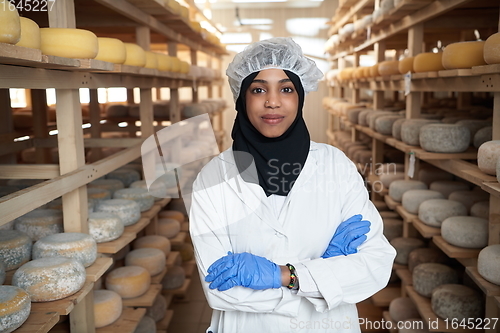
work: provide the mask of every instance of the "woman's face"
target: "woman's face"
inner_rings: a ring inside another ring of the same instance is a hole
[[[251,84],[247,91],[245,96],[246,102],[246,108],[248,117],[253,126],[263,135],[270,138],[279,137],[288,129],[295,119],[298,111],[298,95],[292,82],[282,69],[266,69],[260,71]]]

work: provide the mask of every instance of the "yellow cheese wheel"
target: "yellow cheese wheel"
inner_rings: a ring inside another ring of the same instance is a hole
[[[181,9],[181,5],[175,0],[165,0],[165,5],[174,13],[178,15],[180,14]]]
[[[0,285],[0,332],[7,333],[12,332],[22,325],[30,315],[31,305],[31,300],[29,294],[24,290],[16,286],[4,285],[6,286]]]
[[[352,78],[358,79],[363,78],[364,72],[364,67],[357,67],[354,71],[352,75],[354,77]]]
[[[159,218],[158,221],[158,227],[157,225],[159,235],[164,236],[170,239],[175,238],[180,231],[181,227],[181,223],[177,220],[169,218]]]
[[[117,292],[122,298],[134,298],[142,295],[149,289],[151,282],[151,277],[149,273],[145,268],[138,266],[125,266],[112,270],[106,277],[105,284],[107,289]]]
[[[376,77],[380,75],[379,71],[378,67],[379,69],[379,63],[376,64],[370,67],[370,77]]]
[[[95,59],[109,62],[119,64],[124,64],[126,57],[126,49],[124,43],[120,40],[116,38],[98,37],[98,41],[99,49]]]
[[[180,8],[180,13],[181,17],[185,18],[185,19],[189,20],[189,11],[188,7],[181,5]]]
[[[180,72],[181,68],[181,60],[176,57],[174,57],[170,56],[171,64],[171,69],[169,69],[173,72]]]
[[[125,258],[125,266],[140,266],[144,268],[149,272],[151,276],[161,273],[165,269],[166,263],[166,258],[165,253],[161,250],[153,248],[142,248],[131,251],[127,254]]]
[[[421,53],[415,56],[413,66],[416,73],[422,72],[437,71],[446,69],[442,64],[442,60],[443,52],[436,53],[428,52],[426,53]]]
[[[184,74],[190,73],[189,72],[190,68],[190,64],[189,63],[185,61],[181,61],[180,68],[180,72]]]
[[[170,71],[172,66],[172,62],[169,56],[168,56],[164,54],[157,53],[158,69],[161,71]]]
[[[395,60],[396,61],[384,61],[379,64],[378,69],[380,75],[382,76],[399,75],[399,61]]]
[[[124,63],[126,65],[142,67],[144,67],[146,63],[146,53],[143,48],[136,44],[130,43],[124,43],[124,44],[126,48],[126,59]]]
[[[159,249],[164,252],[165,256],[168,256],[171,250],[171,244],[169,239],[163,236],[155,235],[147,235],[149,236],[144,236],[134,240],[133,245],[133,249],[148,248],[154,248]]]
[[[487,64],[496,64],[500,63],[500,32],[492,35],[487,39],[484,45],[484,49],[483,51],[484,55],[484,59]]]
[[[146,51],[146,62],[144,66],[146,68],[150,68],[154,69],[158,68],[158,59],[156,55],[156,53],[150,51]]]
[[[1,260],[5,266],[5,270],[7,271],[16,269],[31,259],[32,244],[32,240],[24,233],[20,231],[16,230],[2,230],[0,233],[0,256]]]
[[[401,59],[398,64],[398,69],[400,74],[405,74],[409,72],[414,73],[413,62],[414,64],[414,57],[409,57]]]
[[[37,49],[40,49],[41,45],[41,38],[40,29],[37,23],[30,19],[24,17],[20,17],[21,29],[21,37],[19,41],[16,45],[19,46]]]
[[[362,73],[362,77],[365,78],[366,78],[370,77],[371,73],[371,67],[370,67],[366,66],[368,67],[363,67]]]
[[[95,327],[100,328],[111,324],[117,320],[121,316],[123,308],[123,304],[121,296],[117,293],[113,291],[109,290],[94,290],[94,313]]]
[[[7,0],[2,0],[0,3],[0,42],[3,43],[16,44],[20,40],[21,36],[21,25],[19,15],[14,5],[9,3]]]
[[[470,68],[476,66],[486,65],[486,62],[484,60],[483,52],[485,41],[471,41],[465,42],[453,43],[446,46],[443,52],[442,65],[447,69],[459,69]]]
[[[98,40],[96,35],[90,31],[82,29],[58,28],[41,28],[41,52],[46,55],[51,55],[69,58],[77,58],[94,59],[98,52]]]

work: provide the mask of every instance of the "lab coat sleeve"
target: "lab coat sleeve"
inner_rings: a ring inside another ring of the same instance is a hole
[[[231,241],[226,228],[213,200],[217,197],[212,189],[201,189],[199,179],[193,187],[198,189],[193,193],[190,214],[190,231],[195,251],[195,257],[202,283],[203,289],[210,307],[216,310],[227,311],[238,311],[258,313],[273,313],[280,314],[290,317],[296,317],[300,306],[300,297],[291,293],[289,289],[282,287],[277,289],[255,290],[238,286],[225,291],[209,290],[209,283],[205,281],[208,269],[213,262],[226,255],[228,251],[232,251]]]
[[[315,307],[317,311],[323,312],[334,308],[342,303],[357,303],[371,296],[386,286],[390,276],[396,252],[387,240],[383,234],[383,223],[380,215],[370,200],[362,178],[353,163],[346,158],[342,153],[338,153],[336,157],[347,161],[341,164],[347,174],[341,181],[340,188],[346,190],[340,216],[343,221],[356,214],[362,214],[363,219],[371,221],[370,231],[367,235],[367,239],[358,249],[358,253],[346,256],[339,256],[326,259],[319,258],[303,262],[296,265],[300,285],[301,277],[313,280],[322,298],[306,297]],[[304,292],[315,293],[314,286],[309,286],[310,290],[304,290]]]

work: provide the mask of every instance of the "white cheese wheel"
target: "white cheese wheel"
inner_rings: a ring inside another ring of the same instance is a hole
[[[477,268],[479,273],[482,277],[488,281],[497,285],[500,285],[500,244],[495,244],[493,245],[487,246],[480,251],[478,258]]]
[[[167,188],[162,185],[161,182],[155,182],[151,185],[149,189],[147,188],[147,184],[145,180],[139,180],[130,184],[130,188],[140,188],[148,190],[151,195],[153,196],[154,200],[154,201],[158,201],[168,197],[168,195]]]
[[[409,72],[414,73],[413,62],[414,64],[414,57],[406,57],[408,58],[401,59],[398,64],[398,70],[400,74],[405,74]]]
[[[421,72],[438,71],[445,69],[442,63],[443,52],[435,53],[428,52],[426,53],[421,53],[415,56],[413,64],[414,71],[417,73]]]
[[[6,274],[5,263],[4,265],[3,261],[0,261],[0,285],[1,285],[5,282]]]
[[[385,116],[391,116],[395,115],[395,113],[391,111],[379,111],[377,110],[367,115],[367,121],[369,128],[374,129],[375,129],[376,120],[380,117]]]
[[[26,233],[34,242],[49,235],[63,232],[63,215],[60,210],[50,209],[36,209],[16,219],[15,225],[15,229]]]
[[[97,203],[95,208],[96,212],[104,212],[116,215],[122,220],[123,226],[128,226],[132,225],[136,223],[140,220],[141,216],[141,209],[139,205],[136,201],[124,199],[112,199],[108,200],[103,200]]]
[[[23,265],[15,272],[12,280],[12,284],[26,290],[30,295],[32,302],[43,302],[61,299],[71,295],[79,291],[84,285],[86,278],[86,269],[78,260],[61,257],[47,257],[33,260]]]
[[[491,34],[493,35],[489,36],[485,42],[483,51],[484,59],[487,64],[496,64],[500,63],[500,31],[499,33]]]
[[[391,218],[384,218],[383,221],[384,228],[383,231],[384,236],[390,241],[395,238],[404,236],[403,235],[403,222],[401,219]]]
[[[124,43],[120,40],[116,38],[98,37],[98,52],[95,59],[108,62],[119,64],[124,64],[126,57],[126,49]]]
[[[149,272],[151,276],[161,273],[165,269],[166,263],[166,257],[164,252],[158,249],[152,248],[141,248],[130,251],[125,258],[125,266],[140,266],[144,268]]]
[[[158,69],[161,71],[170,71],[172,66],[172,64],[171,60],[169,56],[163,54],[157,53]]]
[[[473,204],[470,210],[470,215],[473,216],[482,218],[487,219],[489,219],[489,201],[480,201]]]
[[[133,66],[144,67],[146,63],[146,53],[142,47],[136,44],[132,43],[124,43],[126,50],[126,58],[123,64]]]
[[[112,270],[106,277],[105,284],[107,289],[115,291],[123,298],[133,298],[141,296],[149,289],[151,282],[151,277],[149,273],[145,268],[138,266],[125,266]]]
[[[394,260],[397,264],[406,265],[408,264],[408,259],[409,253],[415,249],[424,247],[425,245],[423,241],[419,239],[415,238],[408,238],[398,237],[390,241],[391,245],[396,249],[397,254],[395,260]]]
[[[114,240],[118,238],[123,234],[124,230],[124,225],[122,219],[117,215],[112,213],[104,212],[95,212],[88,215],[89,233],[97,243],[101,243],[110,241]]]
[[[146,190],[141,188],[123,188],[125,189],[120,189],[114,192],[113,197],[115,199],[122,199],[133,200],[138,203],[140,207],[140,211],[143,212],[148,210],[152,207],[154,203],[154,199],[152,195]]]
[[[454,124],[432,124],[421,127],[420,132],[420,137],[419,139],[420,145],[425,151],[440,153],[457,153],[466,151],[470,144],[470,132],[468,128],[462,125]]]
[[[94,312],[95,328],[100,328],[111,324],[117,320],[121,316],[123,309],[123,304],[121,296],[117,293],[113,291],[109,290],[93,290],[94,298]]]
[[[448,197],[449,200],[459,201],[465,205],[469,211],[476,202],[489,200],[489,194],[483,191],[467,191],[460,190],[462,191],[455,191],[451,193]]]
[[[439,263],[422,263],[414,268],[412,275],[412,281],[414,290],[419,294],[425,297],[432,297],[432,290],[437,287],[444,284],[453,284],[458,283],[458,273],[450,267]]]
[[[147,310],[146,315],[152,318],[157,322],[158,322],[164,318],[166,314],[167,308],[167,303],[166,299],[163,295],[159,294],[155,299],[152,306],[147,308]]]
[[[158,217],[161,218],[169,218],[178,220],[181,224],[185,221],[185,217],[183,213],[179,211],[171,210],[163,210],[158,213]]]
[[[381,116],[376,119],[375,122],[375,131],[382,134],[387,135],[392,135],[392,131],[393,125],[397,120],[402,119],[403,119],[403,117],[399,115],[384,115],[386,116]]]
[[[362,126],[366,126],[368,125],[367,120],[367,116],[371,113],[375,111],[371,109],[366,109],[362,111],[358,114],[358,121],[357,123]]]
[[[402,201],[403,194],[407,191],[415,189],[427,189],[427,185],[421,181],[415,180],[395,180],[390,184],[389,191],[389,196],[398,203]]]
[[[21,37],[19,41],[16,45],[19,46],[37,49],[41,49],[41,36],[39,27],[37,23],[30,19],[24,17],[20,17],[21,29]]]
[[[389,313],[392,320],[396,322],[402,321],[413,318],[419,317],[418,310],[413,302],[410,298],[406,297],[397,297],[390,302],[389,309]]]
[[[448,258],[443,252],[438,249],[434,248],[419,248],[410,252],[408,259],[408,268],[411,273],[418,265],[425,263],[436,263],[447,264]]]
[[[405,144],[409,145],[416,146],[420,145],[420,130],[424,125],[439,122],[435,120],[423,119],[407,119],[402,123],[401,130],[401,139]]]
[[[427,225],[434,227],[441,227],[442,222],[447,218],[453,216],[463,216],[467,215],[467,207],[459,202],[446,199],[431,199],[424,201],[420,204],[418,212],[418,216],[421,221]]]
[[[464,126],[468,128],[470,132],[470,144],[474,144],[474,138],[477,132],[481,129],[487,127],[491,127],[492,124],[491,121],[486,120],[468,119],[463,119],[465,120],[460,120],[455,123],[455,124]]]
[[[156,55],[156,53],[150,51],[146,51],[146,62],[144,66],[145,68],[156,69],[158,68],[158,59]]]
[[[404,118],[396,120],[393,124],[392,131],[392,135],[395,139],[400,140],[401,140],[401,130],[403,123],[407,120]]]
[[[491,175],[496,176],[496,163],[500,155],[500,140],[493,140],[485,142],[479,147],[478,152],[477,161],[479,169],[485,173]]]
[[[382,76],[398,75],[400,74],[399,69],[399,61],[395,60],[393,61],[384,61],[380,63],[378,67],[379,73]]]
[[[69,58],[76,58],[93,59],[97,55],[99,46],[97,37],[92,31],[81,29],[59,28],[40,28],[41,38],[41,50],[43,54]]]
[[[32,255],[33,259],[60,256],[75,259],[82,263],[84,267],[88,267],[94,263],[97,257],[97,247],[96,242],[90,234],[69,232],[50,235],[39,240],[33,245]]]
[[[153,318],[149,317],[150,316],[145,315],[139,322],[133,333],[156,333],[156,323]]]
[[[463,285],[457,284],[446,284],[438,287],[432,292],[431,303],[431,307],[435,314],[442,318],[451,320],[454,319],[459,322],[463,319],[467,320],[469,318],[483,318],[484,303],[481,295],[473,289]]]
[[[424,201],[432,199],[444,199],[444,196],[440,192],[431,190],[421,189],[417,189],[415,190],[410,190],[405,192],[402,197],[402,202],[403,208],[405,208],[409,213],[414,214],[418,214],[419,210],[419,207]]]
[[[31,259],[32,245],[32,239],[26,234],[17,230],[3,230],[0,234],[0,257],[5,266],[5,270],[8,271],[16,269]]]
[[[482,248],[488,245],[488,220],[476,217],[466,216],[453,216],[455,217],[450,217],[443,221],[441,227],[441,234],[444,240],[453,245],[465,248]]]
[[[428,186],[430,186],[433,182],[438,181],[447,180],[451,180],[454,178],[453,174],[441,169],[428,167],[421,167],[418,172],[418,180],[422,181],[423,182]],[[447,195],[444,196],[447,197]]]
[[[475,135],[474,134],[473,143],[474,147],[478,148],[484,143],[492,140],[492,126],[488,126],[481,129],[477,131]]]
[[[124,183],[117,179],[97,179],[87,184],[88,189],[89,188],[94,188],[105,189],[110,191],[112,197],[116,190],[123,189],[124,187]]]
[[[378,164],[378,165],[375,169],[375,173],[376,175],[389,174],[393,174],[399,172],[403,172],[404,170],[404,164],[400,163],[381,163],[383,164]]]
[[[3,1],[0,7],[0,43],[16,44],[20,40],[21,36],[21,27],[20,18],[17,10],[14,4],[10,4],[9,2]]]
[[[9,333],[14,331],[22,325],[26,321],[30,314],[31,308],[31,300],[29,294],[24,290],[18,287],[9,285],[3,286],[0,285],[0,332],[5,333]]]
[[[182,266],[181,266],[176,265],[170,268],[169,268],[165,276],[162,281],[162,283],[163,289],[167,289],[168,290],[180,288],[184,284],[186,277],[185,272]]]
[[[438,180],[440,181],[435,181],[430,184],[429,189],[434,190],[440,192],[444,195],[445,198],[448,198],[450,194],[456,191],[469,190],[469,186],[465,183],[460,181],[444,180]]]
[[[88,198],[93,200],[97,203],[103,200],[107,200],[111,199],[111,191],[106,189],[90,187],[88,188],[87,189],[87,196]]]
[[[180,231],[181,227],[181,225],[179,221],[175,219],[167,218],[159,218],[158,221],[158,234],[162,236],[164,236],[170,239],[171,239],[177,236]]]
[[[405,176],[404,172],[398,172],[396,173],[389,173],[380,175],[379,179],[382,183],[384,187],[384,188],[388,189],[393,181],[400,180],[404,180]]]
[[[150,235],[144,236],[136,239],[133,243],[133,249],[148,248],[152,248],[159,249],[165,253],[165,257],[169,255],[171,251],[171,244],[170,240],[166,237],[158,235]]]
[[[347,111],[347,115],[348,119],[351,123],[356,124],[358,123],[358,117],[360,113],[361,112],[365,110],[364,108],[358,108],[356,109],[351,109]]]
[[[132,183],[141,179],[141,176],[138,171],[132,169],[126,168],[122,168],[112,171],[106,175],[106,179],[116,179],[121,180],[125,187],[129,187]]]
[[[485,41],[468,41],[466,42],[459,42],[450,44],[446,46],[443,52],[442,61],[443,67],[448,70],[453,69],[462,69],[469,68],[476,66],[486,65],[483,52]]]

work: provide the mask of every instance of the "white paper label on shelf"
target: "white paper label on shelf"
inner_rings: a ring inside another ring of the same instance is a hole
[[[370,40],[371,36],[371,27],[368,27],[367,30],[367,35],[366,40]]]
[[[416,159],[415,158],[415,154],[414,152],[410,152],[409,155],[409,164],[408,171],[407,173],[410,178],[412,178],[414,177],[415,167],[415,163]]]
[[[407,72],[404,76],[405,84],[405,96],[409,95],[410,94],[411,84],[411,72]]]

